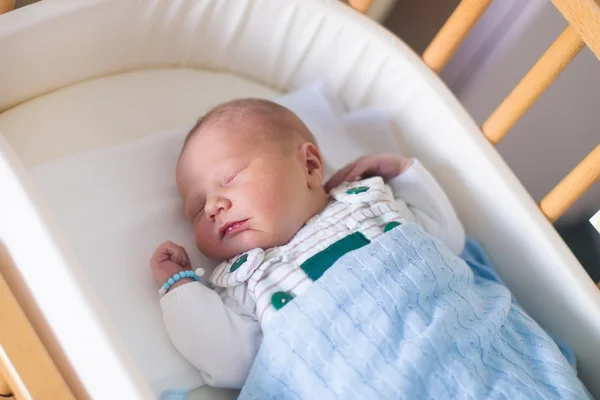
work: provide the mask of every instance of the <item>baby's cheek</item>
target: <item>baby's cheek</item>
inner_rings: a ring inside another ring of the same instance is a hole
[[[248,202],[247,206],[249,206],[250,210],[255,212],[258,211],[265,216],[274,213],[284,200],[283,198],[281,188],[274,184],[271,186],[264,185],[254,188],[253,194],[251,197],[247,191],[246,194],[246,199]]]
[[[281,232],[287,232],[291,229],[298,230],[301,226],[295,226],[298,219],[298,215],[304,204],[298,204],[300,199],[288,193],[281,193],[277,196],[273,196],[273,199],[268,206],[267,213],[272,224],[276,227],[276,231]]]
[[[258,217],[269,226],[268,231],[274,232],[280,231],[283,225],[289,220],[294,209],[294,202],[298,200],[289,186],[289,182],[273,179],[269,180],[265,179],[253,188],[253,197],[248,196],[248,192],[246,192],[249,209],[250,214]]]
[[[210,231],[204,226],[200,225],[195,227],[195,235],[196,243],[199,249],[203,252],[206,250],[214,247],[214,241],[213,236]]]
[[[261,207],[263,214],[269,218],[273,222],[280,222],[279,220],[284,216],[285,216],[290,209],[290,198],[285,193],[278,191],[263,197]]]

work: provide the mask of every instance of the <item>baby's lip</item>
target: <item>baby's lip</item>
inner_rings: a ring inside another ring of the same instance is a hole
[[[249,220],[247,219],[243,220],[241,220],[228,222],[223,224],[219,229],[219,235],[222,240],[225,236],[226,236],[234,234],[241,231],[245,229],[244,225]]]

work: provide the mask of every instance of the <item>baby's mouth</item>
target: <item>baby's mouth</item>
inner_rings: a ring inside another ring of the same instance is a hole
[[[231,236],[241,231],[245,230],[245,225],[248,219],[243,220],[235,221],[223,224],[219,229],[219,233],[221,238],[222,239],[228,236]]]

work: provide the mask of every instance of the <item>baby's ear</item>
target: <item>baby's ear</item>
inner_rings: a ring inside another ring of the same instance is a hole
[[[322,187],[323,176],[324,172],[324,164],[320,152],[316,146],[309,142],[304,142],[299,149],[307,174],[307,183],[309,188],[314,189]]]

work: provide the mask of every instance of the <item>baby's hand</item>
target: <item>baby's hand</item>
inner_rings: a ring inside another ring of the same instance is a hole
[[[170,241],[166,241],[159,245],[155,251],[150,261],[152,272],[155,279],[159,286],[161,286],[170,278],[175,274],[185,270],[191,270],[191,264],[189,258],[185,249]],[[180,279],[172,288],[191,281],[191,279]]]
[[[338,172],[326,183],[325,187],[327,191],[331,190],[339,185],[344,181],[349,182],[374,176],[381,176],[386,182],[394,178],[399,175],[412,165],[413,159],[391,154],[381,154],[362,157],[349,164]]]

